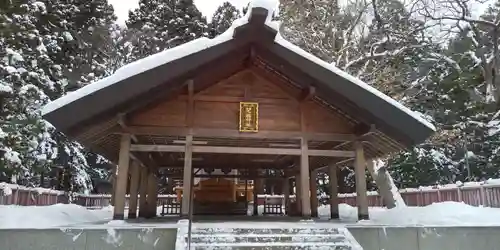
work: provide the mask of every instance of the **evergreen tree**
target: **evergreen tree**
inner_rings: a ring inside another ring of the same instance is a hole
[[[76,143],[70,141],[40,118],[40,108],[49,101],[105,75],[107,56],[99,49],[100,39],[108,39],[109,34],[108,29],[115,19],[112,7],[104,0],[88,1],[84,0],[64,1],[48,0],[42,1],[20,0],[8,2],[3,1],[0,11],[0,47],[3,57],[0,72],[2,76],[1,89],[2,107],[0,119],[1,123],[0,144],[4,153],[0,161],[0,167],[5,179],[15,181],[22,184],[37,186],[41,184],[41,177],[55,168],[61,167],[67,170],[71,178],[71,190],[86,190],[90,188],[89,167],[83,147]]]
[[[139,4],[139,8],[129,13],[129,19],[126,23],[128,28],[136,30],[136,36],[132,42],[132,49],[130,62],[162,51],[166,49],[172,48],[203,36],[208,36],[206,19],[202,16],[201,12],[197,9],[192,0],[140,0]]]
[[[225,32],[232,24],[235,20],[241,17],[240,11],[234,6],[228,2],[224,2],[215,12],[212,18],[212,20],[209,26],[210,33],[210,37],[212,38]]]

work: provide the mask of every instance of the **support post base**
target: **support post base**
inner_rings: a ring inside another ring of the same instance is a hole
[[[369,220],[369,215],[365,214],[358,214],[358,220]]]
[[[340,217],[339,213],[337,212],[333,212],[335,213],[331,213],[331,219],[339,219]]]
[[[114,214],[113,216],[113,220],[124,220],[124,214]]]

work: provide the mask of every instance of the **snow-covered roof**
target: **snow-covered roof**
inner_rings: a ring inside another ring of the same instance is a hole
[[[170,84],[166,89],[170,90],[174,88],[173,83],[192,76],[185,76],[203,67],[209,65],[227,55],[234,55],[236,51],[246,48],[251,44],[257,44],[264,49],[263,57],[273,61],[291,78],[302,79],[303,84],[314,84],[318,89],[318,96],[328,102],[350,110],[342,110],[353,116],[357,115],[362,116],[370,123],[386,129],[381,132],[392,134],[399,142],[403,136],[406,142],[401,142],[407,146],[424,141],[436,128],[418,114],[355,77],[320,59],[285,40],[279,33],[279,23],[271,20],[272,14],[278,5],[276,0],[253,0],[246,16],[235,21],[229,30],[214,39],[202,38],[148,57],[122,67],[112,75],[66,95],[46,105],[42,111],[43,116],[57,128],[66,133],[71,129],[113,110],[123,109],[141,96],[151,99],[158,87]],[[339,96],[345,99],[348,105],[339,100]],[[305,81],[301,76],[309,77]]]

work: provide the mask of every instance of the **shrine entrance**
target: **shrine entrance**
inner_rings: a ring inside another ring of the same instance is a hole
[[[117,164],[116,170],[114,219],[125,219],[125,194],[130,193],[128,218],[141,217],[153,217],[157,215],[159,183],[168,180],[180,205],[180,216],[188,216],[192,207],[194,214],[259,214],[259,205],[263,205],[263,213],[270,214],[279,209],[279,202],[263,199],[271,195],[281,195],[284,214],[291,216],[296,215],[306,218],[318,216],[317,176],[320,171],[329,175],[331,218],[338,218],[338,168],[344,166],[351,166],[355,169],[358,212],[360,220],[368,218],[365,169],[367,161],[400,151],[424,140],[433,132],[432,126],[395,101],[348,74],[279,39],[275,30],[265,24],[267,9],[253,8],[247,24],[235,28],[232,38],[225,36],[211,40],[203,38],[126,66],[110,77],[69,94],[44,108],[44,117],[62,132]],[[178,58],[167,61],[157,58]],[[249,213],[249,204],[255,204]]]

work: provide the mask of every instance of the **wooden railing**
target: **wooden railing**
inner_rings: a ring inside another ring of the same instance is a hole
[[[454,186],[429,187],[425,187],[418,189],[406,189],[400,190],[401,195],[408,206],[425,206],[437,202],[451,201],[462,202],[473,206],[500,207],[500,184],[487,184],[467,185],[459,187]],[[68,198],[64,192],[38,188],[28,188],[10,184],[6,189],[4,184],[0,184],[0,205],[21,205],[25,206],[34,205],[42,206],[68,202]],[[105,207],[110,205],[111,195],[107,194],[94,194],[90,195],[78,194],[73,197],[73,203],[93,209]],[[283,195],[258,195],[257,204],[264,205],[266,199],[273,204],[283,203]],[[370,206],[383,206],[382,200],[377,192],[368,192],[368,200]],[[356,205],[356,194],[339,194],[339,202],[348,204],[352,206]],[[176,195],[159,195],[157,202],[158,207],[163,204],[171,204],[175,203]],[[328,196],[321,196],[319,201],[327,202]],[[126,196],[126,208],[130,197]],[[296,199],[292,195],[291,200]]]
[[[180,215],[181,213],[181,203],[177,202],[176,199],[170,199],[162,202],[162,210],[161,214],[162,216],[169,215]]]
[[[264,204],[263,214],[266,215],[283,215],[283,199],[279,198],[280,199],[264,198]]]

